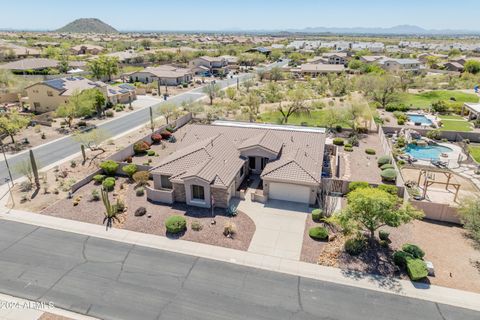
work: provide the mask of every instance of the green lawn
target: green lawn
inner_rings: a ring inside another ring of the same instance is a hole
[[[474,94],[471,94],[458,91],[440,90],[430,91],[417,94],[405,93],[401,93],[398,95],[399,103],[402,103],[407,106],[413,105],[414,107],[423,108],[428,108],[431,104],[433,102],[441,100],[450,100],[451,97],[454,97],[457,102],[478,102],[479,100],[478,96]]]
[[[464,117],[457,115],[440,115],[437,117],[443,120],[465,120]]]
[[[470,155],[471,155],[474,160],[480,163],[480,146],[469,146]]]
[[[310,111],[310,114],[294,114],[289,117],[287,124],[294,125],[302,125],[302,122],[308,126],[315,126],[324,127],[326,126],[325,119],[325,111],[321,110]],[[272,112],[266,112],[261,114],[259,121],[270,123],[279,123],[279,121],[282,117],[281,113],[277,111]],[[344,123],[338,123],[344,127],[348,127],[348,124]]]
[[[473,131],[471,123],[465,120],[461,121],[462,120],[443,120],[442,118],[442,126],[440,130],[447,131],[464,131],[462,132]]]

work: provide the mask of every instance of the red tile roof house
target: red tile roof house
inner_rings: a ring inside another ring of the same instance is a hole
[[[263,196],[267,199],[274,199],[312,204],[316,203],[321,184],[322,162],[325,143],[325,129],[222,121],[217,121],[210,125],[189,124],[176,133],[177,149],[150,171],[154,182],[153,188],[147,188],[147,198],[152,201],[164,203],[183,202],[189,205],[210,208],[213,200],[215,207],[228,208],[243,180],[250,174],[259,174],[263,184]]]

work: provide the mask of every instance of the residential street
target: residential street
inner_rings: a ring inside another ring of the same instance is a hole
[[[39,167],[44,167],[68,157],[80,151],[80,145],[69,136],[54,142],[37,147],[34,151],[35,156]],[[144,108],[137,111],[129,113],[122,117],[117,118],[97,126],[109,133],[110,136],[114,137],[149,121],[149,112],[148,108]],[[202,92],[203,88],[197,88],[190,91],[170,98],[168,102],[180,105],[181,103],[195,100],[205,96]],[[17,155],[9,157],[8,161],[11,166],[30,157],[27,151]],[[5,183],[4,179],[8,177],[8,173],[3,156],[0,162],[0,185]],[[218,80],[215,82],[222,88],[233,85],[237,82],[237,76],[232,79]],[[238,76],[240,82],[255,76],[255,74],[251,73]],[[286,61],[272,64],[268,68],[284,65]],[[12,173],[14,179],[21,177],[17,173],[13,172]],[[151,105],[156,106],[165,102],[159,103],[152,101]]]
[[[325,282],[174,253],[13,222],[2,220],[0,224],[0,292],[33,300],[51,301],[58,307],[104,319],[343,319],[456,319],[478,319],[480,314],[473,311],[430,302]]]

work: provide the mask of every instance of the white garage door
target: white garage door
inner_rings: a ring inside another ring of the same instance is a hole
[[[269,192],[269,199],[272,199],[288,201],[304,203],[309,203],[310,188],[305,186],[297,185],[293,184],[277,183],[270,183]]]

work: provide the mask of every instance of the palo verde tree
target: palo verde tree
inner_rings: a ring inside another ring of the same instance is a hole
[[[214,99],[218,96],[221,89],[219,85],[215,83],[210,83],[210,84],[204,87],[203,89],[203,93],[204,93],[208,96],[210,101],[210,105],[214,105],[213,104]]]
[[[404,205],[400,198],[377,188],[368,188],[359,188],[349,193],[347,197],[347,206],[338,217],[341,225],[344,226],[352,225],[359,230],[363,230],[368,232],[371,240],[373,240],[375,235],[375,231],[384,226],[396,227],[409,222],[414,219],[418,219],[423,217],[424,214],[415,209],[408,203]]]
[[[378,104],[380,107],[384,108],[392,102],[396,101],[397,97],[398,89],[400,88],[400,84],[398,78],[394,76],[386,74],[387,75],[366,75],[361,77],[358,82],[358,88],[368,97],[374,102]]]
[[[305,88],[301,87],[298,87],[287,92],[288,104],[280,105],[276,109],[281,113],[282,117],[282,123],[287,124],[290,116],[294,114],[303,113],[310,113],[310,106],[305,102],[309,97],[309,91]]]
[[[243,111],[244,113],[248,114],[250,123],[251,122],[255,122],[257,118],[260,111],[259,108],[261,101],[260,97],[258,92],[254,91],[252,91],[247,94],[243,100],[243,106],[244,104]]]
[[[23,129],[27,127],[30,122],[30,117],[21,115],[16,110],[11,112],[0,116],[0,134],[8,135],[11,139],[12,143],[15,143],[15,138],[14,140],[15,135]]]

